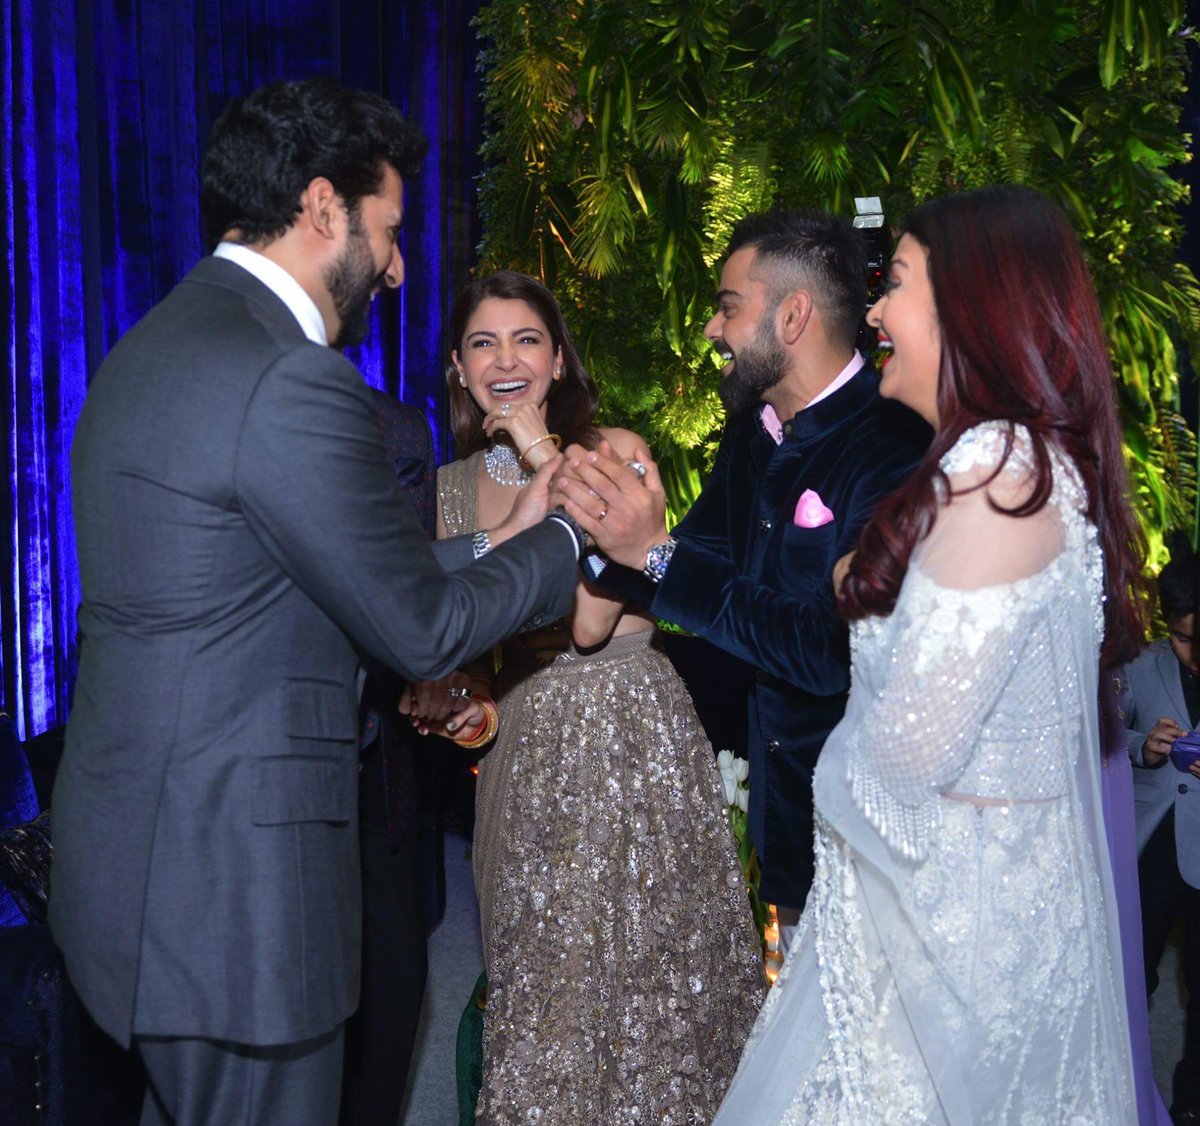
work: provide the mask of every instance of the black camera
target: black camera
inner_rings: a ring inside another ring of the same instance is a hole
[[[876,348],[876,332],[866,323],[865,313],[882,296],[885,272],[892,248],[891,234],[887,225],[879,197],[855,197],[855,214],[853,225],[862,238],[867,252],[867,301],[863,319],[860,323],[857,341],[858,350],[868,357]]]

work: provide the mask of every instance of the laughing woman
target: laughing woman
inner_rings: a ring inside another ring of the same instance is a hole
[[[840,592],[840,609],[852,623],[852,688],[844,720],[829,736],[814,775],[817,875],[779,984],[772,992],[718,1121],[732,1126],[800,1123],[1081,1124],[1123,1126],[1136,1121],[1118,922],[1101,809],[1096,711],[1098,669],[1136,652],[1142,624],[1130,591],[1140,583],[1141,541],[1128,502],[1109,358],[1095,295],[1081,249],[1063,212],[1033,190],[1002,186],[924,203],[903,226],[884,296],[867,317],[892,349],[880,390],[922,414],[937,431],[929,453],[908,483],[882,503],[864,530]]]
[[[580,584],[571,622],[538,626],[505,646],[495,687],[500,735],[480,770],[474,853],[488,981],[480,1123],[708,1123],[727,1087],[763,994],[762,961],[730,834],[718,771],[686,689],[659,646],[653,621]],[[597,390],[580,362],[552,293],[527,275],[504,271],[472,281],[456,303],[451,322],[452,360],[449,382],[454,438],[462,458],[439,471],[439,535],[457,535],[496,525],[560,443],[607,441],[627,459],[641,442],[635,434],[593,427]]]

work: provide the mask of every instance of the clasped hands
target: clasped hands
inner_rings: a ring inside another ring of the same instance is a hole
[[[657,467],[646,450],[638,446],[632,459],[646,468],[644,477],[616,456],[610,444],[603,440],[593,452],[575,444],[569,446],[556,470],[550,488],[550,506],[561,504],[611,560],[637,570],[644,568],[648,549],[666,539],[666,498]]]
[[[481,724],[485,718],[484,707],[477,698],[468,694],[471,680],[465,672],[457,670],[438,680],[412,682],[406,685],[399,698],[397,709],[401,715],[406,716],[421,735],[435,734],[452,739],[464,729],[469,731]]]

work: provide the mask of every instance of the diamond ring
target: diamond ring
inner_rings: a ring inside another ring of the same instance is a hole
[[[501,405],[501,412],[502,416],[507,417],[509,412],[509,403],[506,402]]]
[[[454,698],[469,698],[471,694],[469,689],[461,687],[452,687],[447,690],[448,697]]]
[[[632,469],[640,478],[644,479],[647,471],[645,464],[636,460],[631,460],[624,463],[626,467]]]

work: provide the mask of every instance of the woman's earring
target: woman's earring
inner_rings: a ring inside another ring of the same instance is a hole
[[[466,383],[465,376],[460,372],[458,379],[461,388],[466,388]]]
[[[561,364],[555,366],[554,377],[556,380],[562,378],[563,368]]]

